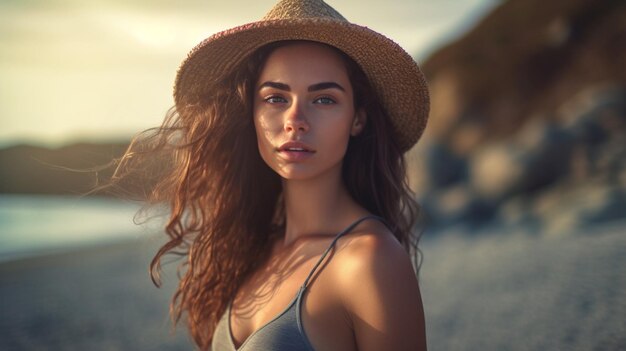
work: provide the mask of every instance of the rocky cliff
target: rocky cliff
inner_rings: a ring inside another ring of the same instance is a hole
[[[615,0],[559,0],[555,1],[509,0],[498,7],[464,37],[433,54],[423,65],[431,87],[432,111],[424,139],[409,155],[412,165],[411,180],[434,227],[458,224],[479,225],[496,222],[535,226],[542,231],[563,232],[583,223],[626,217],[626,39],[626,2]]]

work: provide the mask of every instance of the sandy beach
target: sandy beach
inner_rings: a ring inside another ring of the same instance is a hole
[[[426,311],[429,350],[625,350],[626,343],[626,222],[598,226],[590,231],[555,237],[511,233],[474,236],[449,234],[440,237],[424,239],[422,248],[426,256],[420,277]],[[156,246],[155,242],[142,239],[68,253],[21,260],[0,264],[0,350],[189,350],[193,347],[183,329],[172,335],[167,312],[168,302],[174,286],[173,264],[166,270],[165,286],[159,290],[153,286],[147,273],[147,266]]]
[[[501,232],[476,236],[462,235],[451,235],[424,242],[425,259],[420,283],[424,297],[426,313],[429,350],[626,350],[626,223],[621,221],[583,229],[578,232],[551,236],[529,233]]]
[[[157,289],[150,280],[147,267],[156,247],[156,243],[143,239],[66,253],[5,263],[0,265],[0,308],[3,316],[0,320],[0,350],[192,350],[191,344],[181,328],[176,335],[172,334],[168,314],[168,302],[174,287],[174,277],[168,269],[163,289]]]

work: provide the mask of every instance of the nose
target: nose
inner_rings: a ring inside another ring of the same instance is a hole
[[[309,124],[301,107],[296,103],[295,103],[287,110],[287,114],[285,119],[284,128],[286,132],[299,132],[304,133],[309,130]]]

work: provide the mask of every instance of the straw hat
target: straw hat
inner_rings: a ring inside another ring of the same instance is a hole
[[[400,148],[405,151],[415,144],[420,137],[426,125],[429,108],[429,96],[426,80],[416,63],[399,45],[386,37],[366,27],[350,23],[334,9],[321,0],[282,0],[273,7],[262,20],[233,28],[216,34],[206,39],[192,49],[178,70],[174,90],[174,97],[177,108],[197,102],[200,97],[227,72],[231,70],[258,48],[269,43],[286,40],[306,40],[324,43],[337,48],[352,58],[363,70],[389,116]]]

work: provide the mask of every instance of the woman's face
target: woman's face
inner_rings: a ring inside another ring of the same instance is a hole
[[[332,49],[321,44],[309,43],[297,43],[277,48],[268,57],[262,69],[254,90],[253,114],[260,154],[269,167],[285,179],[309,179],[334,172],[340,175],[342,162],[351,135],[356,135],[364,128],[364,112],[355,113],[353,91],[342,57]]]

